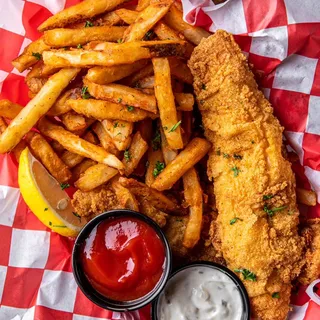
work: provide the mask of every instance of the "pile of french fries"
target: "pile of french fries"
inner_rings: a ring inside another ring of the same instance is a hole
[[[195,104],[192,86],[193,79],[187,63],[195,45],[210,34],[204,30],[183,22],[181,3],[173,0],[139,0],[137,5],[133,6],[125,0],[86,0],[52,16],[38,27],[43,34],[39,39],[27,46],[21,55],[12,62],[15,68],[21,72],[31,69],[25,78],[31,100],[24,108],[7,100],[0,101],[0,154],[12,151],[18,161],[22,151],[28,146],[32,153],[61,184],[70,184],[84,192],[88,192],[111,181],[114,190],[127,193],[123,204],[139,211],[134,195],[150,199],[149,205],[171,214],[183,214],[189,211],[189,218],[184,237],[184,247],[193,248],[200,238],[203,208],[203,194],[195,165],[204,157],[211,147],[210,142],[193,132],[193,109]],[[179,205],[162,192],[177,187],[184,191],[184,206]],[[177,183],[182,178],[182,184]]]

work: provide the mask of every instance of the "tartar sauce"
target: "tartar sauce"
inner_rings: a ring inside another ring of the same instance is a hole
[[[243,303],[240,291],[235,283],[229,276],[217,269],[204,266],[194,266],[180,271],[169,280],[164,290],[160,295],[157,308],[157,315],[159,320],[238,320],[242,319],[243,307]]]

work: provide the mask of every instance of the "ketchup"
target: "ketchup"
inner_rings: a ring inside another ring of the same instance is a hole
[[[153,228],[146,223],[138,219],[130,217],[118,217],[120,218],[109,219],[102,222],[93,229],[85,242],[81,251],[81,259],[84,272],[94,288],[103,295],[111,299],[119,301],[127,301],[136,299],[142,297],[151,291],[159,281],[164,270],[165,258],[165,249],[161,240]]]

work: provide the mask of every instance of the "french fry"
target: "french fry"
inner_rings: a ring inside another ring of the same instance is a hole
[[[151,187],[157,190],[161,191],[169,189],[190,169],[199,161],[204,157],[211,147],[211,143],[204,139],[200,138],[195,138],[191,140],[184,150],[181,151],[176,158],[169,163],[165,168],[156,178]]]
[[[91,66],[111,66],[125,64],[130,64],[139,60],[148,59],[154,57],[179,56],[184,54],[185,41],[174,41],[168,40],[166,41],[135,41],[131,43],[125,43],[119,44],[108,42],[93,45],[93,48],[87,47],[92,50],[75,49],[71,51],[65,50],[59,50],[43,51],[43,57],[44,63],[47,65],[57,67],[70,67],[70,66],[87,68]]]
[[[192,94],[188,93],[174,93],[175,100],[177,104],[177,110],[182,111],[192,111],[193,109],[194,101],[194,97]]]
[[[210,36],[210,33],[201,28],[192,26],[187,23],[183,20],[182,11],[181,11],[174,5],[172,5],[167,13],[164,18],[164,22],[170,27],[182,34],[183,34],[185,38],[192,42],[193,44],[198,45],[200,42],[202,38],[206,38]]]
[[[97,99],[106,100],[116,103],[122,104],[126,106],[131,106],[139,108],[157,114],[157,107],[156,100],[154,96],[145,94],[140,91],[136,89],[125,86],[119,84],[99,85],[89,81],[84,81],[84,85],[88,87],[88,90],[91,95]]]
[[[76,134],[74,135],[82,136],[91,125],[97,121],[94,119],[89,118],[85,118],[86,124],[84,128],[82,129],[73,131],[72,133]]]
[[[47,114],[47,115],[55,117],[55,116],[59,116],[68,112],[71,110],[71,107],[67,106],[66,101],[70,99],[77,99],[81,97],[81,89],[79,88],[73,88],[75,89],[70,89],[61,94],[54,104],[50,109]]]
[[[0,117],[3,117],[11,120],[15,118],[21,111],[24,108],[18,104],[12,102],[6,99],[2,100],[0,100]]]
[[[145,8],[142,12],[140,12],[134,23],[129,26],[125,32],[123,38],[124,42],[128,42],[135,41],[143,39],[145,35],[168,11],[174,0],[158,0],[156,1],[151,1],[149,6]]]
[[[98,137],[100,141],[101,146],[106,150],[111,153],[117,156],[119,155],[119,152],[115,145],[113,141],[101,123],[97,121],[92,127],[92,129],[96,134]]]
[[[189,142],[190,138],[192,134],[193,117],[192,112],[183,112],[182,115],[182,124],[183,132],[182,136],[184,145],[185,147]]]
[[[124,165],[125,169],[124,170],[126,176],[128,176],[132,174],[135,169],[138,165],[143,156],[148,149],[148,145],[146,141],[144,140],[143,139],[139,131],[137,131],[134,136],[132,140],[131,144],[128,150],[125,151],[123,161],[122,161]]]
[[[95,119],[102,120],[106,119],[113,120],[122,120],[130,122],[135,122],[140,121],[148,117],[152,116],[152,114],[143,110],[138,108],[128,109],[128,107],[118,104],[112,103],[107,101],[99,100],[90,99],[86,100],[67,100],[67,106],[69,106],[78,113],[90,118],[91,117]]]
[[[109,41],[114,42],[122,38],[125,31],[127,27],[115,26],[96,26],[98,27],[93,27],[78,29],[68,29],[64,28],[49,30],[44,33],[44,40],[47,45],[53,47],[80,46],[87,43],[91,41]]]
[[[162,40],[175,40],[184,39],[184,35],[183,37],[182,35],[177,33],[176,31],[172,29],[162,21],[159,21],[155,27],[153,29],[155,33],[161,41]],[[191,43],[187,42],[186,43],[186,57],[190,57],[194,49],[194,47]]]
[[[49,18],[38,27],[38,31],[42,32],[51,29],[64,27],[64,26],[83,20],[81,21],[89,20],[94,17],[105,12],[110,11],[127,0],[87,0],[63,10],[53,16]]]
[[[72,132],[84,129],[85,127],[86,129],[86,120],[84,116],[82,115],[80,115],[73,111],[70,111],[66,113],[61,115],[61,120],[64,125],[68,130]]]
[[[171,74],[176,78],[184,82],[192,85],[193,83],[193,77],[189,68],[185,62],[178,58],[174,57],[169,57],[168,59],[169,61]]]
[[[153,75],[144,78],[138,81],[135,85],[136,88],[145,89],[154,89],[155,82],[155,78]]]
[[[139,14],[140,13],[132,10],[130,10],[123,8],[120,9],[118,9],[115,11],[117,15],[121,18],[121,20],[125,22],[125,23],[130,25],[134,23],[137,18]]]
[[[135,86],[138,81],[143,79],[146,77],[153,75],[153,67],[151,63],[149,63],[140,70],[130,76],[127,77],[121,81],[122,84],[133,87],[134,86]]]
[[[117,121],[103,120],[101,123],[109,136],[118,150],[122,151],[127,149],[131,142],[131,136],[133,129],[133,123],[119,120]]]
[[[43,64],[42,66],[41,75],[41,76],[46,77],[50,76],[55,73],[59,71],[60,69],[61,68],[57,68],[50,66],[48,66]]]
[[[146,185],[133,179],[130,179],[121,177],[119,179],[119,183],[126,188],[128,188],[131,192],[137,196],[143,197],[147,199],[151,205],[160,210],[167,212],[172,212],[177,214],[184,215],[185,211],[176,203],[172,200],[167,197],[162,193],[149,187]]]
[[[161,148],[164,160],[166,165],[167,165],[173,160],[177,157],[178,153],[177,150],[175,150],[171,149],[168,143],[164,133],[163,129],[160,124],[160,126]]]
[[[195,169],[192,168],[183,175],[183,179],[184,195],[185,201],[189,206],[189,219],[185,231],[184,235],[183,244],[186,248],[193,248],[198,242],[200,238],[201,231],[202,225],[203,203],[203,199],[202,190],[200,185],[199,178]]]
[[[156,165],[159,164],[157,165],[164,163],[164,160],[162,152],[160,149],[156,150],[155,150],[151,147],[148,152],[148,165],[145,177],[145,182],[147,186],[151,187],[152,183],[154,182],[156,173],[155,174]]]
[[[102,23],[104,25],[108,25],[110,26],[117,25],[121,22],[121,18],[120,17],[116,12],[117,11],[112,11],[105,14],[101,17]]]
[[[89,69],[87,74],[85,78],[90,81],[102,85],[111,83],[117,81],[126,77],[142,68],[147,64],[147,60],[140,60],[131,64],[123,65],[119,65],[107,67],[94,67]]]
[[[68,168],[54,151],[50,145],[46,140],[46,139],[39,134],[35,132],[29,131],[26,136],[26,141],[28,142],[30,150],[35,157],[44,165],[49,172],[58,182],[63,183],[67,182],[71,177],[71,173]]]
[[[23,137],[52,106],[62,91],[77,74],[81,70],[73,68],[63,69],[49,78],[49,79],[34,99],[29,102],[12,121],[0,138],[0,153],[4,153],[9,151],[15,147]]]
[[[311,190],[307,190],[300,188],[296,188],[297,200],[298,203],[304,204],[308,206],[315,206],[317,203],[317,196],[315,192]]]
[[[118,158],[111,154],[101,147],[95,145],[84,140],[62,128],[62,127],[54,124],[43,117],[39,122],[38,129],[45,135],[52,139],[56,140],[68,150],[74,153],[76,153],[82,156],[107,165],[121,170],[125,169],[122,163]]]
[[[139,212],[139,206],[138,202],[135,197],[130,191],[130,190],[122,186],[119,182],[119,177],[114,177],[116,178],[112,179],[111,186],[115,193],[121,207],[124,208]]]
[[[20,72],[22,72],[35,64],[41,59],[41,55],[45,50],[49,50],[51,48],[45,44],[43,37],[42,37],[37,40],[31,43],[26,47],[21,55],[12,61],[13,66]]]
[[[182,137],[177,115],[175,103],[171,85],[171,77],[169,64],[168,59],[164,58],[153,58],[152,61],[154,67],[155,79],[155,94],[159,110],[161,122],[161,125],[163,129],[168,143],[171,149],[181,149],[183,145]]]
[[[118,174],[118,170],[114,168],[108,166],[104,164],[99,163],[95,165],[88,168],[75,183],[75,187],[76,187],[85,192],[91,191],[92,190],[99,186],[104,184]]]
[[[56,153],[60,156],[65,150],[63,146],[58,142],[54,140],[52,141],[51,142],[51,146]]]
[[[91,159],[84,159],[83,161],[73,168],[72,173],[72,177],[71,182],[73,182],[77,181],[80,177],[82,173],[83,173],[89,168],[97,164],[97,162],[96,162]]]
[[[141,11],[143,10],[150,5],[150,0],[138,0],[138,3],[136,7],[136,11]]]

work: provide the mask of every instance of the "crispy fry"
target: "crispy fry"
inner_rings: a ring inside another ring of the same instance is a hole
[[[179,34],[164,23],[163,21],[159,21],[153,30],[160,40],[176,40],[183,39],[184,41],[184,36],[180,34]],[[194,47],[191,43],[187,42],[186,43],[186,57],[190,57],[194,49]]]
[[[121,18],[120,17],[116,12],[117,11],[111,11],[102,16],[101,19],[103,25],[108,25],[110,26],[117,25],[121,22]]]
[[[174,0],[158,0],[156,1],[151,1],[149,6],[147,7],[139,14],[134,23],[129,26],[125,33],[123,38],[124,42],[129,42],[143,39],[145,35],[168,11],[170,7]]]
[[[133,87],[137,84],[137,82],[145,78],[146,77],[153,75],[153,67],[151,63],[148,63],[147,65],[142,68],[142,69],[135,73],[130,76],[127,77],[121,81],[122,84]]]
[[[175,100],[177,104],[177,110],[184,111],[192,111],[193,109],[194,101],[194,97],[192,94],[188,93],[174,93]]]
[[[169,61],[171,74],[176,78],[186,83],[191,84],[193,83],[193,77],[189,68],[185,62],[180,59],[176,57],[169,57],[168,59]]]
[[[135,85],[136,88],[145,89],[154,89],[155,82],[155,78],[153,75],[144,78],[138,81]]]
[[[119,152],[115,145],[113,141],[101,123],[97,121],[92,127],[92,130],[95,132],[99,139],[102,147],[109,152],[117,156],[119,155]]]
[[[134,23],[137,18],[139,14],[139,13],[135,11],[122,8],[115,11],[117,15],[121,18],[121,20],[125,22],[125,23],[130,25]]]
[[[167,211],[182,215],[185,214],[184,210],[176,203],[170,199],[160,192],[151,188],[144,184],[139,182],[134,179],[129,179],[121,177],[119,180],[120,184],[126,188],[128,188],[132,193],[136,195],[147,199],[151,205],[160,210],[167,212]]]
[[[141,11],[143,10],[150,5],[150,0],[138,0],[138,3],[136,7],[136,11]]]
[[[80,115],[73,111],[69,111],[61,116],[61,118],[62,122],[67,129],[72,132],[84,129],[85,127],[86,129],[86,120],[84,116],[82,115]]]
[[[56,68],[45,66],[42,60],[39,60],[36,64],[32,66],[26,77],[26,82],[28,79],[35,78],[47,78],[61,69],[57,68]]]
[[[139,206],[138,202],[135,197],[130,191],[130,190],[122,186],[119,182],[119,177],[117,177],[112,180],[111,185],[111,186],[114,191],[116,195],[120,205],[122,208],[126,208],[135,211],[139,212]]]
[[[67,182],[71,177],[71,173],[68,168],[54,151],[50,145],[46,140],[46,139],[39,134],[35,132],[29,131],[26,136],[26,141],[28,142],[30,150],[35,157],[44,165],[49,172],[58,182],[63,183]]]
[[[60,69],[61,68],[57,68],[43,64],[41,72],[41,76],[45,77],[50,76],[55,73],[59,71]]]
[[[177,115],[175,103],[171,85],[171,77],[169,64],[168,59],[164,58],[154,58],[152,60],[154,68],[155,78],[155,94],[157,101],[160,114],[161,124],[162,127],[169,145],[173,149],[181,149],[183,145],[182,137]]]
[[[126,27],[116,26],[99,26],[97,27],[93,27],[78,29],[68,29],[64,28],[49,30],[44,33],[44,39],[45,43],[49,46],[56,47],[77,46],[85,44],[91,41],[109,41],[114,42],[123,37]]]
[[[86,131],[96,120],[94,119],[89,118],[85,118],[86,124],[86,125],[83,129],[74,131],[72,133],[76,134],[74,135],[82,136]]]
[[[174,150],[169,147],[168,143],[166,138],[162,127],[160,126],[161,145],[161,148],[164,160],[166,165],[168,165],[171,161],[175,159],[178,154],[177,150]]]
[[[211,143],[204,139],[200,138],[195,138],[189,142],[185,149],[180,152],[176,158],[169,163],[166,167],[157,177],[151,187],[160,191],[166,190],[171,188],[174,184],[176,182],[190,169],[199,161],[204,157],[211,147]]]
[[[88,168],[75,183],[75,186],[81,190],[87,192],[92,190],[99,186],[104,184],[118,174],[118,170],[108,166],[100,163],[95,165]]]
[[[61,94],[54,104],[50,109],[47,114],[50,116],[59,116],[68,112],[71,110],[71,107],[67,106],[66,101],[69,99],[77,99],[81,97],[81,89],[79,88],[73,88],[75,89],[70,89]]]
[[[49,18],[38,27],[38,31],[42,32],[46,30],[63,27],[69,24],[76,23],[74,22],[89,20],[95,16],[114,9],[116,7],[127,0],[87,0],[63,10],[53,16]]]
[[[117,120],[117,119],[131,122],[135,122],[140,121],[146,118],[151,116],[152,114],[141,109],[135,108],[129,111],[127,107],[120,104],[111,103],[111,102],[100,100],[87,99],[89,100],[67,100],[67,106],[69,106],[78,113],[90,117],[100,120],[108,119],[113,120]]]
[[[139,60],[153,58],[151,57],[179,56],[184,54],[184,41],[174,41],[169,40],[165,41],[137,41],[130,43],[126,43],[118,44],[109,42],[107,43],[94,44],[92,49],[89,45],[89,50],[76,49],[71,51],[63,50],[58,50],[44,51],[43,54],[44,63],[51,66],[58,67],[68,67],[70,66],[87,68],[91,66],[111,66],[125,64],[130,64]]]
[[[75,182],[76,181],[80,178],[81,174],[85,172],[87,169],[97,164],[97,162],[96,162],[91,159],[84,159],[84,160],[73,168],[72,173],[72,177],[71,182]]]
[[[23,107],[18,104],[12,102],[6,99],[2,100],[0,100],[0,117],[3,117],[11,120],[12,119],[13,119],[20,113],[23,108]]]
[[[154,171],[156,167],[156,164],[159,164],[164,163],[164,160],[162,152],[160,149],[156,150],[153,150],[153,148],[149,148],[148,155],[148,165],[145,177],[145,182],[147,186],[151,187],[151,186],[155,179],[155,173]]]
[[[128,150],[125,151],[123,161],[122,161],[124,165],[125,169],[124,170],[126,176],[128,176],[132,174],[135,169],[138,165],[143,156],[148,149],[148,145],[146,141],[144,140],[143,139],[139,131],[137,131],[134,136],[132,140],[131,144]]]
[[[41,55],[45,50],[49,50],[51,48],[45,44],[43,37],[42,37],[37,40],[31,43],[26,47],[21,55],[12,61],[13,66],[20,72],[22,72],[35,64],[41,59]]]
[[[58,142],[54,140],[50,142],[51,146],[56,153],[60,156],[65,150],[63,146]]]
[[[145,94],[140,91],[136,89],[125,86],[119,84],[99,85],[89,81],[84,81],[84,83],[88,88],[90,94],[97,99],[106,100],[117,103],[127,106],[131,106],[139,108],[157,114],[157,107],[156,100],[154,96]]]
[[[203,197],[198,175],[195,169],[193,167],[183,175],[183,182],[185,202],[189,205],[189,219],[184,234],[183,245],[188,248],[193,248],[198,242],[200,238],[201,229],[202,225],[203,203]]]
[[[121,121],[117,121],[103,120],[101,123],[108,134],[112,140],[114,144],[118,150],[122,151],[127,149],[131,142],[131,136],[133,129],[133,125],[131,122]]]
[[[94,67],[89,69],[85,79],[93,82],[102,85],[114,82],[126,77],[142,68],[147,64],[147,60],[140,60],[131,64],[123,65],[119,65],[107,67]]]
[[[149,217],[153,220],[162,228],[166,225],[168,215],[162,211],[157,209],[150,204],[147,198],[137,197],[139,202],[140,208],[140,212]]]
[[[52,139],[56,140],[68,150],[93,160],[110,166],[121,170],[123,169],[123,165],[119,159],[113,155],[109,153],[103,148],[90,143],[67,131],[60,126],[54,124],[43,117],[39,122],[38,126],[40,131],[45,135]]]
[[[311,190],[307,190],[300,188],[296,188],[297,200],[299,203],[304,204],[308,206],[315,206],[317,203],[317,196],[315,192]]]
[[[74,76],[81,70],[78,69],[71,68],[60,70],[58,73],[53,75],[44,86],[35,98],[28,103],[14,119],[7,128],[0,138],[0,153],[4,153],[9,151],[15,147],[22,138],[37,122],[50,108],[58,97],[61,92],[69,83]]]
[[[210,33],[201,28],[192,26],[185,22],[184,22],[183,18],[182,13],[175,5],[172,5],[167,13],[164,18],[164,22],[170,27],[184,35],[184,37],[193,43],[193,44],[198,45],[200,42],[202,38],[206,38],[210,36]]]

